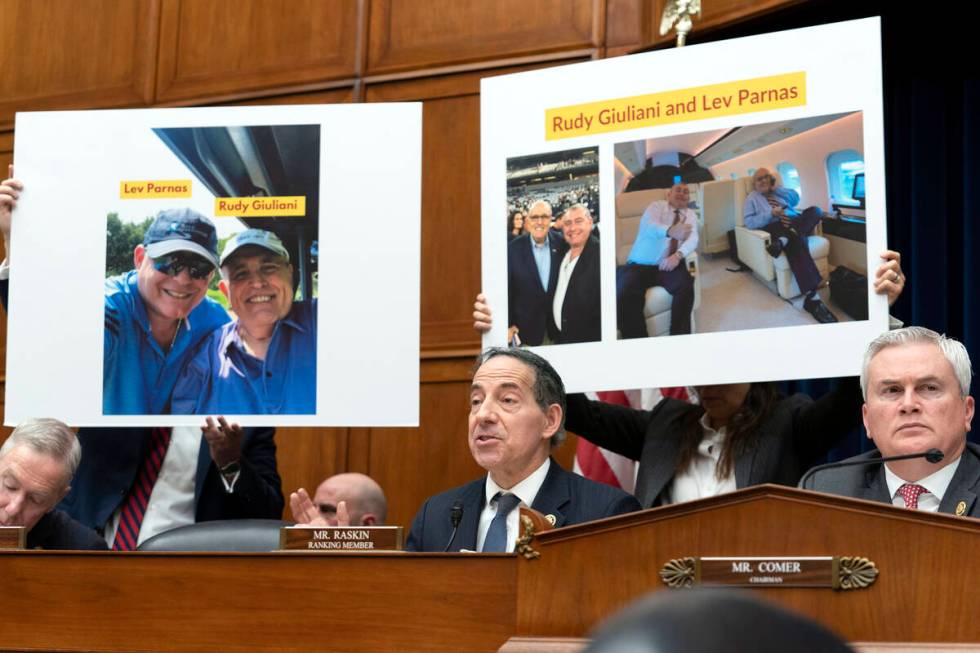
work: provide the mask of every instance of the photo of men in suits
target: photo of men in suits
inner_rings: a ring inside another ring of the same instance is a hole
[[[515,213],[524,213],[524,233],[510,239],[507,246],[508,278],[508,343],[512,346],[535,346],[597,341],[601,339],[598,231],[596,227],[599,206],[597,149],[588,148],[508,159],[508,222]]]

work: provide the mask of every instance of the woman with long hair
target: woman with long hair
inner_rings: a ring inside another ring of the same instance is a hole
[[[525,220],[524,215],[521,211],[516,211],[511,217],[509,221],[508,232],[508,242],[518,237],[524,233],[524,224]]]

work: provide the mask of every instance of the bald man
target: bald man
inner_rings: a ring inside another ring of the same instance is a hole
[[[384,525],[388,506],[381,486],[368,476],[358,473],[343,473],[329,477],[320,484],[312,501],[305,489],[301,488],[290,496],[290,504],[294,521],[303,524],[317,526],[361,526]]]
[[[698,243],[697,219],[694,211],[689,208],[690,190],[685,183],[676,183],[671,187],[666,200],[656,200],[649,205],[641,218],[637,234],[625,265],[617,269],[617,315],[618,327],[623,339],[647,337],[654,334],[648,333],[644,313],[647,289],[660,285],[672,296],[670,330],[670,335],[691,334],[691,314],[695,299],[694,281],[687,269],[685,258],[697,249]]]

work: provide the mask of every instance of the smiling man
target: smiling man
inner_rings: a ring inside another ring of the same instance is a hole
[[[533,346],[545,344],[548,322],[548,313],[557,270],[563,251],[564,245],[560,237],[549,228],[552,217],[552,208],[548,201],[535,201],[529,208],[525,221],[526,232],[510,241],[508,245],[508,309],[509,325],[508,342]]]
[[[590,210],[583,204],[574,204],[566,210],[561,219],[561,225],[567,249],[560,261],[554,286],[549,327],[551,338],[554,343],[563,344],[597,341],[601,339],[599,241],[592,236],[593,220]]]
[[[214,330],[229,320],[227,313],[218,303],[206,297],[207,287],[217,265],[217,238],[214,225],[208,218],[188,208],[160,211],[146,232],[143,242],[134,249],[134,270],[105,281],[105,300],[103,414],[159,414],[164,412],[178,375],[191,351]]]
[[[67,514],[55,509],[56,504],[68,493],[70,482],[80,462],[81,449],[75,435],[65,424],[53,419],[32,419],[21,422],[0,448],[0,526],[23,526],[27,531],[27,548],[105,550],[107,544],[96,532],[71,519]]]
[[[480,355],[471,386],[468,442],[473,459],[488,472],[486,477],[435,496],[426,501],[414,519],[405,549],[414,551],[473,550],[492,552],[513,551],[518,531],[518,505],[528,506],[544,514],[558,527],[566,526],[638,510],[640,506],[634,498],[620,490],[565,471],[549,455],[564,439],[565,392],[561,379],[549,363],[529,350],[492,348]]]
[[[644,313],[647,289],[658,286],[662,287],[672,295],[670,335],[689,334],[691,330],[691,314],[695,300],[694,283],[685,263],[685,257],[694,252],[698,245],[697,217],[689,207],[690,197],[689,187],[683,183],[676,183],[669,190],[667,200],[656,200],[647,207],[640,221],[636,238],[630,251],[626,264],[617,270],[617,322],[623,339],[648,337]]]
[[[236,319],[213,333],[193,356],[177,382],[173,395],[172,410],[173,414],[312,414],[316,412],[316,300],[294,302],[293,271],[288,252],[275,233],[258,229],[249,229],[237,234],[225,244],[220,263],[222,278],[219,287],[228,300]]]
[[[822,471],[813,476],[805,488],[825,492],[890,503],[899,507],[980,517],[977,495],[980,490],[980,447],[966,441],[974,413],[974,400],[969,394],[972,371],[968,352],[961,343],[921,327],[910,327],[882,334],[871,343],[865,355],[861,379],[865,400],[863,411],[865,428],[878,449],[851,460],[866,460],[867,464]],[[923,458],[881,463],[879,458],[923,452],[934,448],[945,454],[940,463],[931,463]]]

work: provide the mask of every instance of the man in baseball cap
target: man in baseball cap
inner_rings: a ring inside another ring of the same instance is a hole
[[[227,298],[236,319],[213,333],[193,356],[178,380],[173,394],[172,409],[173,414],[314,414],[316,410],[316,299],[294,303],[293,269],[289,253],[275,233],[259,229],[249,229],[236,235],[226,243],[220,261],[222,279],[218,286]]]
[[[178,375],[192,352],[210,333],[231,319],[220,304],[206,297],[207,288],[218,262],[216,230],[210,219],[188,208],[162,210],[146,231],[143,242],[134,248],[134,270],[105,281],[105,304],[103,414],[159,414],[165,411]]]

